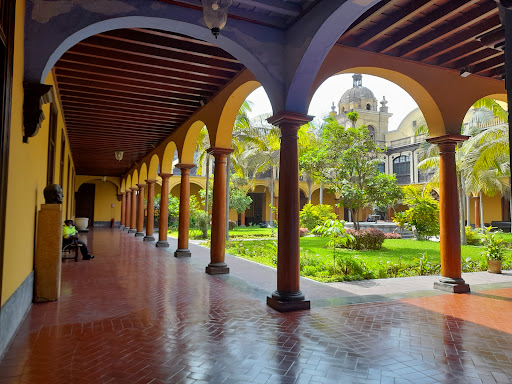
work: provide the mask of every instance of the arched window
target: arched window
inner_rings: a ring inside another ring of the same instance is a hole
[[[385,173],[385,164],[383,163],[378,163],[378,165],[377,165],[379,173]]]
[[[366,108],[367,110],[371,110],[371,104],[367,103],[369,104],[366,104]]]
[[[401,155],[394,159],[393,160],[393,171],[397,176],[402,175],[409,175],[410,173],[410,157],[406,155]]]
[[[374,141],[375,143],[375,128],[373,126],[369,125],[368,128],[369,134],[373,142]]]

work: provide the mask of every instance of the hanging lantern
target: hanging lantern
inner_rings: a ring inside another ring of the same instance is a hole
[[[116,160],[121,161],[123,157],[124,152],[122,151],[115,151],[115,156]]]
[[[221,29],[223,29],[225,25],[227,20],[228,10],[229,6],[232,4],[232,0],[202,0],[204,19],[207,27],[211,30],[216,39],[220,33]]]

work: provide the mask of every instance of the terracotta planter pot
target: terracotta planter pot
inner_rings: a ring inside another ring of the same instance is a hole
[[[500,260],[488,260],[488,272],[491,273],[495,273],[500,274],[501,272],[502,261]]]

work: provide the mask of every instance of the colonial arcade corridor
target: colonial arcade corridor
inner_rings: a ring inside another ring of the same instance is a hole
[[[33,305],[0,365],[0,383],[154,383],[503,383],[509,383],[512,376],[512,285],[496,284],[494,289],[461,295],[443,294],[437,291],[434,296],[337,306],[315,306],[309,311],[279,313],[270,308],[239,281],[234,285],[232,276],[209,276],[192,255],[191,259],[176,259],[171,253],[116,229],[95,229],[88,234],[88,243],[96,255],[94,261],[65,262],[62,269],[62,292],[60,301]],[[242,259],[236,268],[244,267],[246,273],[256,266]],[[329,289],[312,294],[303,286],[311,297],[332,294]]]

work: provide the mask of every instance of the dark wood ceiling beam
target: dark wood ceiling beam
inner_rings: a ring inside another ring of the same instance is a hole
[[[184,101],[179,99],[167,98],[159,98],[146,95],[137,95],[127,92],[112,91],[107,89],[101,89],[89,87],[77,86],[66,84],[59,84],[61,92],[72,91],[85,94],[112,97],[120,99],[134,100],[140,102],[145,102],[159,104],[162,106],[166,105],[183,107],[193,109],[198,102]]]
[[[193,73],[203,79],[209,76],[228,81],[234,76],[233,71],[224,71],[216,69],[200,67],[195,67],[189,64],[176,62],[171,65],[169,61],[156,59],[149,60],[143,57],[129,54],[122,54],[118,52],[110,52],[107,50],[96,50],[90,47],[81,47],[80,51],[74,49],[70,50],[62,56],[65,61],[70,54],[79,55],[80,59],[75,59],[76,62],[83,63],[81,62],[89,63],[91,62],[108,63],[110,67],[117,68],[121,68],[120,63],[138,66],[140,71],[144,71],[151,73],[154,68],[171,70],[183,77]],[[87,56],[89,60],[84,59]]]
[[[503,67],[505,58],[503,53],[501,53],[501,55],[493,58],[489,58],[489,60],[486,60],[472,66],[471,65],[470,71],[471,73],[476,74],[486,71],[489,71],[495,68]]]
[[[485,75],[489,77],[495,78],[502,79],[505,74],[505,65],[503,64],[501,65],[496,67],[485,73],[481,73],[481,75]]]
[[[427,48],[411,58],[415,60],[429,63],[433,63],[433,59],[444,54],[448,53],[452,50],[471,42],[474,42],[477,37],[492,30],[501,23],[498,15],[495,15],[468,29],[461,31],[431,47]]]
[[[359,19],[351,25],[347,31],[342,35],[340,39],[344,39],[351,38],[353,31],[355,35],[359,30],[368,28],[368,26],[373,24],[373,20],[375,15],[386,14],[394,8],[396,7],[396,0],[383,0],[373,7],[368,11],[359,17]]]
[[[499,13],[494,2],[486,2],[477,8],[473,9],[443,25],[429,33],[423,35],[415,41],[402,47],[396,55],[400,57],[408,57],[421,50],[436,43],[444,38],[449,37],[463,29],[469,28],[490,17]]]
[[[56,68],[72,69],[78,71],[84,70],[93,73],[101,72],[101,73],[117,75],[122,74],[121,77],[128,75],[135,78],[148,79],[156,78],[155,81],[180,81],[191,84],[191,86],[208,86],[217,88],[225,84],[227,80],[213,77],[209,77],[198,74],[191,74],[184,78],[183,73],[170,68],[158,68],[146,66],[134,65],[127,63],[113,62],[106,59],[96,59],[89,57],[66,52],[56,64]]]
[[[146,110],[150,112],[171,113],[173,114],[178,113],[182,115],[192,114],[199,108],[185,108],[181,106],[176,107],[172,106],[166,106],[164,107],[160,105],[147,102],[139,102],[122,100],[120,101],[113,100],[111,97],[98,95],[89,95],[78,92],[70,91],[61,91],[61,100],[73,100],[79,102],[86,102],[91,105],[94,105],[98,103],[105,103],[105,105],[111,105]]]
[[[376,51],[382,53],[387,53],[407,41],[410,41],[420,34],[424,32],[428,29],[432,29],[441,23],[443,23],[457,13],[461,13],[468,8],[473,6],[481,0],[450,0],[450,1],[436,8],[431,12],[423,16],[410,25],[394,33],[389,37],[378,43],[379,47]]]
[[[218,71],[222,75],[224,73],[229,76],[229,72],[235,73],[240,71],[244,65],[233,63],[229,63],[212,58],[208,59],[190,55],[180,54],[163,50],[154,53],[154,49],[148,52],[149,48],[114,40],[104,39],[97,41],[99,38],[94,37],[87,39],[91,43],[83,41],[74,46],[71,50],[73,52],[78,52],[94,56],[119,58],[122,60],[129,61],[157,63],[161,66],[184,68],[189,71],[198,72]]]
[[[60,78],[75,79],[89,81],[97,81],[105,83],[114,84],[121,83],[128,86],[138,87],[148,89],[153,89],[161,91],[166,91],[177,92],[194,96],[207,97],[213,95],[214,91],[203,88],[203,89],[197,87],[194,89],[173,84],[170,82],[166,84],[161,82],[149,82],[127,77],[124,78],[114,77],[99,73],[90,73],[77,71],[67,70],[59,68],[55,71],[58,79]]]
[[[96,35],[102,38],[107,38],[117,41],[121,41],[133,44],[171,51],[173,51],[206,58],[214,57],[218,60],[240,64],[240,62],[224,50],[210,44],[206,45],[198,44],[198,39],[193,41],[174,38],[179,36],[170,33],[157,35],[153,34],[145,33],[146,30],[138,29],[119,29],[106,32],[102,34]]]
[[[89,111],[102,114],[111,114],[117,116],[125,116],[128,114],[143,117],[150,116],[152,119],[166,121],[183,118],[183,113],[164,114],[152,112],[142,109],[123,108],[110,106],[99,103],[92,105],[89,103],[84,103],[80,101],[71,102],[67,101],[62,102],[64,110],[75,111]]]
[[[482,44],[475,40],[468,44],[454,49],[445,54],[438,57],[434,64],[441,66],[449,66],[449,64],[456,61],[475,53],[487,49]]]
[[[72,117],[74,116],[80,118],[89,117],[98,117],[103,119],[116,120],[125,120],[141,122],[150,122],[166,124],[175,124],[183,120],[179,117],[167,118],[160,118],[153,116],[149,114],[145,115],[129,113],[120,113],[112,111],[106,110],[96,110],[84,109],[78,108],[66,107],[66,116]]]
[[[90,98],[73,97],[61,96],[61,98],[64,108],[78,106],[84,109],[97,110],[106,110],[121,113],[127,112],[136,113],[140,115],[149,115],[164,118],[183,117],[184,113],[178,109],[168,110],[162,111],[158,109],[147,106],[139,105],[130,105],[125,103],[105,100],[104,101]]]
[[[475,65],[495,57],[503,57],[503,52],[498,51],[485,47],[484,49],[467,56],[461,59],[451,63],[449,67],[459,69],[467,67],[471,67]]]
[[[91,80],[74,78],[65,76],[59,76],[58,81],[59,85],[70,85],[78,87],[83,87],[114,91],[125,92],[134,95],[149,96],[160,97],[164,99],[168,99],[179,100],[185,102],[189,102],[193,104],[198,103],[201,98],[201,95],[182,92],[178,89],[168,90],[161,90],[129,85],[125,85],[121,83],[112,82],[96,81]]]
[[[412,18],[434,4],[438,0],[417,0],[402,7],[401,7],[389,15],[383,20],[365,31],[355,38],[355,47],[363,48],[368,46],[395,28],[399,28],[401,24],[407,22],[407,20]]]
[[[147,133],[166,134],[170,134],[175,128],[175,124],[147,123],[131,123],[130,121],[112,120],[97,118],[83,119],[79,117],[71,116],[66,117],[66,124],[72,127],[79,127],[78,129],[84,129],[84,127],[90,127],[94,132],[98,132],[99,135],[103,130],[112,131],[119,131],[124,132],[129,130],[142,131]]]

